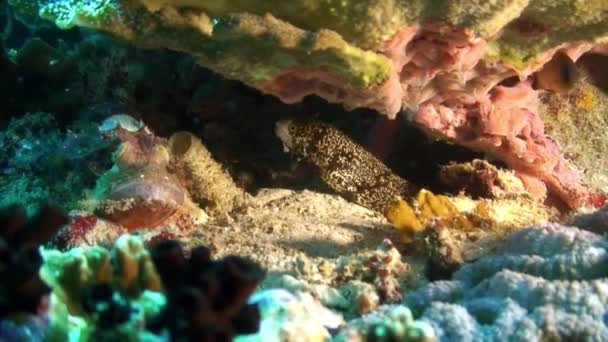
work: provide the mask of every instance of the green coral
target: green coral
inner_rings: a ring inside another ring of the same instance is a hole
[[[605,42],[608,38],[608,2],[601,0],[586,1],[580,0],[543,0],[539,1],[531,1],[521,14],[527,20],[548,29],[545,34],[534,37],[526,37],[507,30],[503,36],[492,44],[489,56],[507,61],[514,67],[520,70],[535,62],[536,57],[543,52],[567,42],[586,41],[594,43]]]
[[[387,57],[373,50],[404,27],[436,22],[442,22],[469,29],[479,37],[490,37],[506,27],[504,34],[491,44],[487,58],[504,60],[518,69],[525,69],[540,53],[569,41],[586,41],[595,42],[608,38],[608,2],[601,0],[456,0],[298,0],[277,2],[254,0],[219,0],[213,1],[191,0],[40,0],[36,1],[8,0],[21,12],[31,16],[35,13],[62,28],[82,26],[101,30],[123,38],[143,47],[166,48],[191,54],[199,63],[228,77],[240,80],[251,86],[261,88],[270,80],[286,71],[311,69],[324,70],[338,76],[346,82],[345,87],[364,88],[380,84],[389,78],[392,65]],[[519,16],[550,29],[546,34],[538,37],[525,37],[507,28]]]
[[[164,47],[191,54],[198,62],[231,78],[239,79],[252,86],[259,86],[281,72],[295,68],[326,68],[335,72],[356,87],[368,87],[382,82],[388,78],[391,63],[385,56],[361,49],[348,43],[334,31],[324,30],[313,32],[303,30],[269,14],[262,16],[243,13],[212,16],[195,9],[177,10],[169,6],[158,12],[149,12],[130,1],[96,0],[85,1],[65,0],[52,2],[39,1],[39,15],[64,29],[79,26],[99,29],[133,42],[144,47]],[[14,1],[14,5],[19,6],[21,2]]]
[[[223,17],[233,13],[248,13],[263,17],[266,13],[270,13],[274,16],[297,27],[312,32],[322,29],[327,29],[337,32],[349,42],[361,47],[370,48],[388,38],[404,25],[415,23],[419,17],[424,7],[424,0],[409,0],[406,6],[402,5],[403,1],[395,0],[322,0],[283,1],[229,0],[203,1],[195,0],[138,0],[154,12],[165,6],[198,8],[213,17]]]
[[[129,341],[154,340],[151,334],[142,328],[141,323],[152,320],[159,315],[166,302],[159,277],[154,266],[149,253],[145,248],[141,239],[135,236],[125,235],[117,240],[111,250],[98,246],[87,248],[77,248],[64,252],[56,250],[42,250],[43,265],[40,271],[41,278],[53,289],[50,311],[56,327],[66,327],[70,332],[71,340],[80,341],[107,340]],[[102,328],[100,314],[84,304],[90,297],[90,288],[106,284],[119,291],[113,297],[131,308],[128,321],[111,328]]]
[[[518,17],[528,4],[530,0],[435,0],[427,2],[430,9],[427,21],[435,21],[439,20],[444,21],[456,26],[469,28],[475,32],[478,36],[487,37],[496,33],[508,23],[512,20]]]

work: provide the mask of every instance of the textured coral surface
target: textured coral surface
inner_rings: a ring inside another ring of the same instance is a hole
[[[435,282],[408,295],[404,301],[422,320],[431,323],[440,340],[482,340],[502,338],[517,340],[605,340],[608,336],[608,329],[604,321],[608,286],[605,276],[607,268],[606,240],[596,234],[557,224],[547,224],[529,228],[513,234],[498,253],[463,267],[454,274],[453,280]]]

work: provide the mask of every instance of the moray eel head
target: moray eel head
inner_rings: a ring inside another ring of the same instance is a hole
[[[290,126],[292,126],[292,120],[281,120],[275,123],[275,133],[282,142],[287,153],[293,147],[293,139],[292,135],[290,131]],[[292,129],[293,132],[293,126]]]

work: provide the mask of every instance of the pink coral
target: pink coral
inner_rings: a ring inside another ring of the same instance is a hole
[[[538,115],[538,99],[536,91],[532,89],[530,81],[523,81],[512,87],[497,86],[486,96],[473,103],[459,107],[451,108],[444,105],[428,102],[421,106],[419,111],[414,114],[411,119],[431,135],[454,141],[471,149],[483,152],[495,158],[503,160],[519,174],[531,193],[544,196],[542,186],[536,179],[541,181],[571,208],[580,206],[586,195],[585,189],[581,186],[579,173],[567,164],[566,160],[560,156],[558,145],[545,135],[544,126]]]
[[[403,106],[411,111],[409,119],[432,136],[449,140],[504,161],[517,172],[532,196],[543,199],[548,191],[573,208],[580,206],[585,196],[585,189],[581,186],[578,173],[562,158],[558,147],[545,133],[543,122],[538,115],[538,96],[527,79],[512,87],[498,85],[506,79],[517,75],[522,81],[540,68],[559,50],[563,50],[574,60],[593,48],[593,44],[577,42],[562,44],[540,55],[524,70],[518,70],[508,63],[487,61],[483,58],[487,51],[488,42],[496,37],[486,39],[476,36],[473,31],[441,23],[427,23],[420,26],[405,27],[374,49],[392,60],[391,76],[383,84],[367,89],[344,88],[347,83],[325,70],[292,70],[276,77],[265,86],[264,90],[277,96],[288,102],[294,102],[309,94],[317,94],[331,101],[343,102],[347,108],[364,107],[373,108],[393,119]],[[397,126],[380,119],[373,131],[372,152],[383,160],[387,155]]]

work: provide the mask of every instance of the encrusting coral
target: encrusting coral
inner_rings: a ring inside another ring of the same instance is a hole
[[[608,97],[605,92],[588,82],[580,82],[579,86],[566,95],[547,93],[543,94],[540,113],[549,133],[560,145],[567,157],[583,170],[582,180],[592,188],[608,194],[608,176],[605,171],[608,165],[605,152],[608,148],[608,139],[605,128],[608,123]]]
[[[544,224],[519,231],[511,235],[495,254],[484,257],[473,263],[464,266],[456,272],[451,281],[436,281],[406,296],[404,302],[414,313],[418,320],[431,324],[439,341],[458,340],[490,340],[500,338],[537,341],[549,339],[560,340],[605,340],[608,336],[608,329],[605,323],[607,290],[606,275],[606,240],[598,235],[575,228],[554,224]]]
[[[0,205],[21,204],[29,214],[34,214],[39,204],[49,201],[71,208],[78,207],[78,203],[85,195],[85,189],[93,186],[97,177],[95,170],[108,167],[106,156],[110,145],[99,133],[94,124],[69,125],[65,131],[56,118],[51,113],[36,112],[12,119],[6,128],[0,134],[0,171]]]
[[[485,67],[499,74],[524,70],[529,66],[533,69],[545,57],[542,53],[574,41],[594,42],[606,36],[606,17],[598,14],[607,7],[601,1],[582,6],[575,0],[556,2],[552,0],[521,1],[517,0],[487,3],[476,1],[436,2],[416,0],[403,4],[388,0],[359,3],[352,1],[298,1],[272,6],[260,1],[224,1],[212,3],[192,1],[119,0],[81,3],[71,0],[54,1],[40,0],[33,3],[21,0],[10,0],[17,12],[30,17],[40,16],[63,28],[82,26],[103,30],[143,46],[165,47],[190,53],[202,64],[231,77],[286,98],[298,99],[312,92],[355,106],[375,106],[382,112],[396,113],[401,106],[402,91],[395,87],[419,76],[427,65],[436,62],[439,67],[422,83],[427,84],[442,71],[450,76],[461,71],[483,72]],[[524,22],[545,28],[540,37],[529,37],[520,29]],[[487,52],[491,61],[499,61],[510,67],[499,66],[494,68],[484,65],[474,68]],[[443,44],[437,47],[428,42],[438,36]],[[568,13],[571,20],[559,20],[561,13]],[[284,89],[300,83],[302,89]],[[372,90],[378,89],[385,93],[374,96]],[[503,80],[499,77],[489,82],[493,85]],[[488,86],[480,84],[476,88],[487,90]]]

